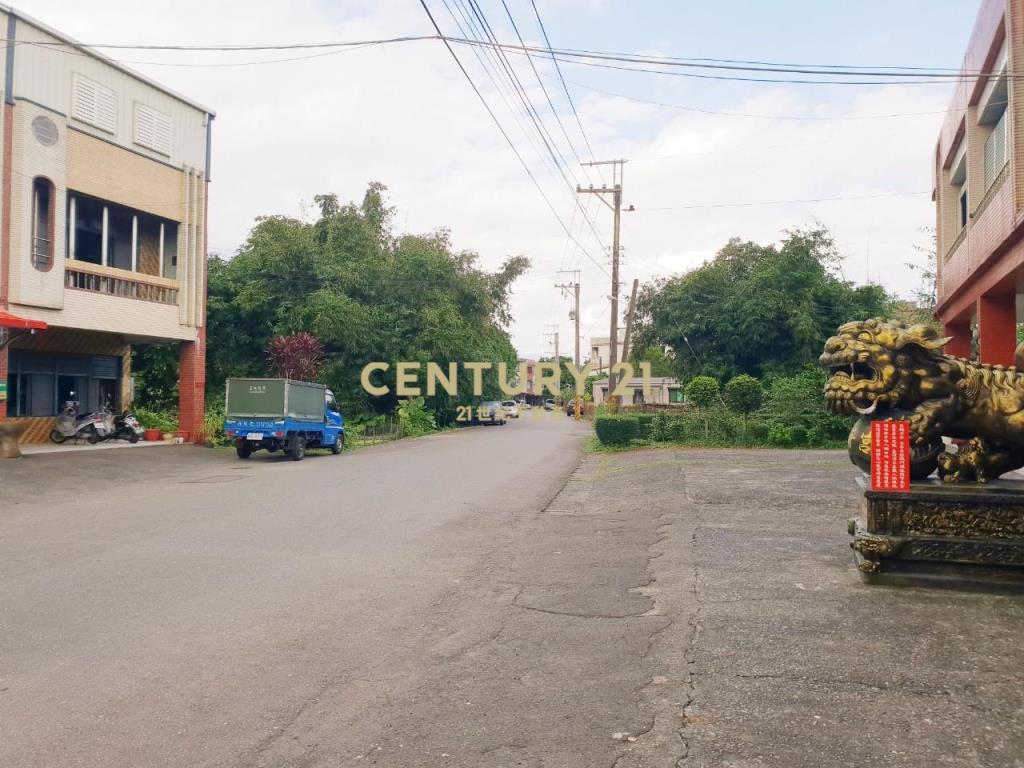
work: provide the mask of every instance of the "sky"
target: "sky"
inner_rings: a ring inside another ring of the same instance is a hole
[[[482,267],[495,270],[509,255],[527,255],[533,267],[513,288],[511,337],[522,357],[553,354],[551,331],[560,329],[560,352],[572,354],[571,304],[555,286],[580,271],[582,355],[592,336],[608,336],[609,322],[611,215],[593,195],[576,196],[574,184],[602,183],[602,177],[576,160],[626,158],[623,200],[637,210],[622,215],[622,286],[689,271],[709,259],[731,238],[776,243],[788,229],[824,224],[832,231],[843,258],[842,275],[855,283],[876,282],[908,298],[921,279],[906,263],[920,263],[934,220],[930,158],[953,87],[948,83],[855,86],[732,82],[625,72],[564,63],[561,68],[583,129],[578,126],[551,60],[534,59],[539,78],[521,55],[509,59],[566,165],[560,175],[513,96],[495,85],[471,49],[456,45],[455,51],[537,181],[535,186],[441,41],[427,40],[333,52],[312,50],[185,53],[129,50],[108,51],[113,57],[215,111],[209,218],[209,251],[229,257],[242,245],[256,217],[271,214],[313,217],[313,195],[329,192],[357,202],[371,180],[387,184],[398,231],[423,234],[447,227],[457,248],[478,252]],[[973,0],[862,0],[856,3],[786,0],[734,0],[729,4],[674,0],[534,0],[553,47],[687,57],[866,66],[959,67],[979,4]],[[88,44],[252,44],[366,40],[435,32],[418,0],[250,2],[25,0],[15,7]],[[505,0],[527,44],[543,44],[530,0]],[[499,40],[517,42],[501,0],[479,0]],[[461,1],[426,0],[444,34],[460,35],[456,22]]]

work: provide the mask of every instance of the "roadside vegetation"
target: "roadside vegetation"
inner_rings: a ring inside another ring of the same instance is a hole
[[[827,229],[791,230],[780,244],[765,246],[733,239],[709,263],[682,275],[645,284],[638,302],[638,342],[630,359],[651,362],[653,375],[674,376],[684,383],[685,403],[649,413],[599,411],[594,423],[598,444],[608,449],[643,444],[672,444],[715,447],[843,448],[852,420],[826,414],[823,405],[824,372],[815,364],[824,342],[842,324],[857,317],[894,316],[909,322],[929,322],[934,304],[934,272],[926,268],[922,273],[923,287],[913,304],[895,299],[878,285],[855,286],[841,277],[841,259]]]
[[[323,382],[335,393],[353,438],[398,419],[403,436],[418,435],[451,425],[463,400],[441,390],[408,400],[395,395],[395,362],[434,362],[446,371],[448,362],[460,363],[458,393],[472,393],[472,374],[460,366],[465,361],[507,362],[509,372],[515,371],[516,353],[506,329],[511,321],[507,304],[512,283],[530,267],[525,256],[511,256],[494,273],[482,269],[476,252],[453,249],[448,232],[442,228],[428,235],[397,234],[393,228],[394,209],[386,204],[384,185],[371,183],[360,203],[342,204],[334,194],[315,196],[318,214],[312,221],[275,215],[259,218],[244,245],[232,259],[210,256],[208,274],[206,439],[214,444],[222,441],[224,381],[229,377],[283,375]],[[177,351],[174,345],[137,347],[132,366],[139,394],[136,404],[151,417],[177,422]],[[284,370],[280,364],[279,339],[311,339],[319,351],[313,376],[308,369]],[[389,362],[390,370],[374,379],[391,391],[381,398],[368,395],[360,384],[360,372],[368,362]],[[482,399],[502,399],[495,369],[484,373]]]

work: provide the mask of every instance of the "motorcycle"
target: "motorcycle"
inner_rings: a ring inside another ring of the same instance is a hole
[[[112,414],[108,408],[83,415],[79,415],[79,401],[67,401],[61,413],[57,418],[56,428],[51,431],[50,438],[52,442],[60,444],[69,439],[84,439],[91,444],[95,444],[110,437],[113,431],[114,426]]]
[[[108,439],[125,439],[133,444],[137,443],[144,433],[144,429],[133,412],[131,410],[127,410],[115,418],[113,432]]]

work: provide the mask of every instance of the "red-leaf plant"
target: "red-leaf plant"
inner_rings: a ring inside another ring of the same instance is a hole
[[[272,373],[276,376],[301,381],[314,381],[325,358],[323,346],[314,336],[306,332],[299,332],[286,336],[277,336],[272,338],[266,350],[267,363]]]

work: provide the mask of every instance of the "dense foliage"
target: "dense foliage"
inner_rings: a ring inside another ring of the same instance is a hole
[[[780,245],[763,245],[731,239],[710,262],[688,273],[645,285],[638,302],[638,347],[667,346],[674,351],[677,371],[684,379],[702,373],[723,381],[741,373],[759,377],[793,371],[818,358],[823,342],[845,321],[885,314],[891,301],[880,285],[854,286],[837,275],[839,259],[830,234],[824,229],[790,231]]]
[[[516,354],[505,328],[509,321],[508,298],[511,285],[530,265],[525,256],[510,257],[496,273],[481,270],[475,252],[454,252],[445,230],[427,236],[395,235],[391,228],[393,210],[384,203],[384,186],[372,183],[360,205],[339,203],[335,195],[316,196],[321,215],[312,223],[277,215],[260,219],[237,254],[231,261],[212,257],[209,264],[208,355],[208,389],[214,398],[228,376],[265,375],[264,352],[272,336],[308,332],[323,344],[326,359],[318,379],[331,386],[348,416],[369,412],[390,413],[399,405],[394,378],[396,361],[437,362],[447,372],[447,363],[472,361],[505,362],[514,371]],[[471,375],[460,368],[459,397],[450,397],[441,389],[433,396],[425,396],[423,404],[442,426],[452,421],[458,400],[466,401],[472,391]],[[366,395],[359,381],[364,364],[379,361],[391,364],[389,372],[375,375],[375,382],[392,390],[382,398]],[[484,374],[485,398],[499,398],[496,371]]]
[[[763,390],[760,382],[755,378],[747,374],[741,374],[727,381],[723,391],[725,401],[729,408],[742,415],[748,415],[761,407],[763,399]]]
[[[700,408],[708,408],[718,402],[720,394],[720,388],[717,380],[711,376],[699,375],[690,380],[686,387],[686,398]]]

